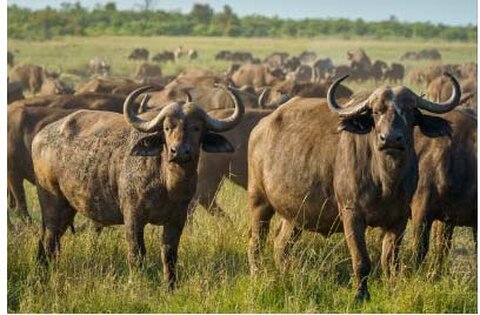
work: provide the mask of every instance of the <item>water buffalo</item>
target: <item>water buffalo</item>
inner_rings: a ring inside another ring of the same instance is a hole
[[[396,63],[392,63],[386,70],[384,74],[384,79],[389,81],[389,83],[397,83],[403,81],[403,80],[405,73],[405,68],[403,65]]]
[[[58,80],[59,73],[56,72],[48,71],[40,66],[29,64],[22,65],[16,66],[10,71],[9,77],[11,81],[17,81],[21,83],[24,91],[27,90],[34,94],[38,93],[41,90],[42,86],[47,79],[54,80]]]
[[[129,54],[128,59],[129,60],[148,60],[149,55],[149,51],[147,49],[143,48],[136,48]]]
[[[77,211],[102,225],[125,224],[127,233],[128,261],[131,268],[141,265],[146,252],[143,235],[144,227],[148,223],[163,226],[161,246],[164,279],[169,289],[174,289],[177,279],[175,269],[179,242],[187,214],[188,206],[196,191],[197,169],[200,150],[213,153],[233,152],[234,148],[227,140],[215,132],[223,132],[235,127],[243,118],[244,108],[235,91],[228,90],[235,104],[235,113],[224,119],[214,119],[194,103],[179,101],[170,104],[158,112],[149,112],[137,117],[131,102],[140,94],[147,91],[149,87],[134,90],[124,102],[124,116],[114,113],[87,111],[79,111],[45,127],[34,139],[32,145],[32,154],[42,215],[42,228],[38,256],[39,261],[47,262],[59,253],[61,236],[72,222]]]
[[[423,137],[416,131],[415,136],[415,148],[418,156],[420,176],[417,189],[411,203],[413,230],[413,250],[416,255],[416,265],[421,264],[428,251],[430,230],[434,221],[438,219],[443,232],[439,235],[442,247],[437,254],[437,263],[441,264],[445,255],[450,248],[453,231],[455,226],[467,226],[473,229],[475,243],[477,239],[477,153],[476,145],[477,123],[476,116],[465,110],[458,109],[449,113],[445,117],[451,123],[452,133],[451,138],[438,138],[432,139]]]
[[[31,155],[31,144],[34,137],[43,127],[71,113],[80,109],[89,109],[111,111],[121,113],[123,110],[122,104],[125,97],[106,95],[90,94],[92,95],[70,96],[35,97],[16,102],[9,106],[7,112],[7,159],[8,191],[10,208],[15,210],[21,218],[29,221],[30,217],[28,214],[23,181],[26,180],[35,185],[33,166]],[[135,103],[137,110],[146,105]]]
[[[385,72],[387,71],[388,67],[387,63],[381,60],[376,60],[373,64],[370,71],[371,78],[377,83],[380,81],[384,79]]]
[[[162,78],[162,71],[160,66],[158,65],[146,63],[143,63],[138,65],[135,75],[135,79],[142,83],[148,83],[152,82],[159,83],[163,83]]]
[[[274,83],[285,79],[284,73],[279,69],[272,70],[265,65],[251,64],[244,64],[232,75],[231,79],[236,86],[250,85],[256,88],[260,88],[266,86],[274,84]]]
[[[160,62],[165,62],[169,61],[174,62],[175,60],[175,56],[173,52],[169,51],[163,51],[162,53],[158,53],[152,57],[152,61],[162,63]]]
[[[353,99],[341,107],[334,98],[336,88],[346,77],[336,80],[328,90],[327,101],[295,98],[291,100],[260,121],[251,133],[248,145],[248,204],[251,211],[251,223],[248,256],[251,273],[256,274],[259,269],[259,257],[268,233],[270,221],[275,212],[282,217],[282,224],[274,245],[276,263],[281,266],[302,230],[314,231],[326,235],[344,230],[351,257],[357,287],[356,300],[369,299],[367,281],[371,265],[365,241],[365,230],[367,226],[381,227],[385,233],[383,241],[381,261],[384,272],[389,276],[398,265],[398,251],[409,215],[409,204],[415,190],[418,177],[417,161],[413,138],[414,126],[418,125],[423,134],[430,137],[449,135],[450,128],[447,121],[439,117],[424,115],[419,109],[437,113],[445,113],[457,107],[460,97],[460,86],[452,75],[451,82],[455,87],[453,95],[446,103],[439,104],[424,100],[404,86],[378,88],[364,100]]]

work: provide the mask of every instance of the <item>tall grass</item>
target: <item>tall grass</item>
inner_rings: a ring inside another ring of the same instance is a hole
[[[437,270],[431,252],[421,270],[412,270],[411,234],[408,227],[402,249],[402,266],[400,276],[385,280],[378,265],[380,246],[373,230],[368,239],[370,255],[374,266],[369,282],[372,301],[358,304],[353,301],[351,260],[342,233],[328,238],[305,232],[293,250],[289,268],[283,275],[277,271],[272,258],[272,232],[269,237],[264,255],[262,272],[255,278],[250,278],[246,254],[249,213],[245,200],[245,191],[226,180],[217,197],[233,223],[211,216],[199,206],[181,237],[178,263],[179,285],[175,292],[168,293],[163,279],[159,244],[161,227],[147,226],[145,233],[147,252],[145,269],[135,274],[129,273],[126,261],[126,245],[124,227],[106,228],[99,236],[94,232],[88,220],[79,215],[74,222],[78,233],[67,232],[62,239],[62,251],[58,261],[47,271],[36,267],[35,258],[38,245],[40,217],[39,206],[34,187],[26,183],[29,210],[34,218],[34,225],[24,225],[11,213],[13,225],[8,231],[8,311],[21,313],[40,312],[115,312],[148,313],[167,312],[222,312],[373,312],[396,313],[414,312],[453,313],[477,313],[477,269],[475,248],[470,231],[464,228],[456,228],[452,251],[440,277],[433,277]],[[102,38],[66,38],[50,42],[34,43],[9,40],[9,50],[19,50],[17,55],[19,62],[33,62],[41,64],[61,64],[65,71],[82,69],[92,55],[103,55],[110,59],[117,75],[129,75],[136,63],[126,61],[126,56],[133,47],[145,47],[154,51],[173,48],[178,44],[199,49],[200,59],[191,63],[184,62],[179,65],[167,65],[164,71],[172,73],[189,66],[224,70],[227,64],[212,61],[214,53],[221,49],[253,50],[256,55],[263,56],[274,50],[297,52],[306,49],[316,50],[320,55],[330,56],[338,63],[345,63],[345,49],[362,46],[372,58],[393,61],[406,50],[419,49],[433,45],[438,47],[444,56],[444,62],[462,62],[475,60],[475,46],[460,43],[378,42],[371,41],[353,42],[325,39],[318,43],[308,40],[238,39],[218,38],[158,38],[106,37]],[[272,231],[276,228],[279,219],[273,218]]]

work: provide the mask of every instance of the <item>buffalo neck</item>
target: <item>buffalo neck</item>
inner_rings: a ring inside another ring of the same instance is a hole
[[[178,164],[173,162],[169,162],[166,153],[162,153],[162,171],[165,182],[166,188],[171,199],[191,199],[195,193],[197,178],[197,172],[198,156],[188,163],[182,164]]]

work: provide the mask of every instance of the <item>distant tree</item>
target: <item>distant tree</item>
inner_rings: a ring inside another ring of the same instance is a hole
[[[190,14],[194,20],[194,22],[202,24],[208,24],[210,23],[214,13],[213,9],[207,4],[201,4],[195,3]]]

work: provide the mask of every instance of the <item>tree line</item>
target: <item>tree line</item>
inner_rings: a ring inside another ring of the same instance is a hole
[[[297,20],[255,15],[240,17],[234,13],[230,6],[226,5],[217,13],[207,4],[194,4],[190,12],[186,14],[156,10],[149,8],[141,10],[118,10],[114,2],[90,9],[81,6],[80,2],[64,3],[57,9],[47,7],[43,9],[34,10],[13,5],[8,6],[8,38],[35,40],[44,40],[59,36],[73,35],[78,36],[119,35],[152,36],[159,35],[182,36],[220,36],[243,37],[301,37],[338,36],[346,38],[367,37],[378,39],[398,38],[415,39],[437,39],[474,42],[477,37],[476,25],[460,26],[450,26],[425,22],[408,23],[400,22],[393,15],[387,21],[369,22],[361,20],[308,18]]]

